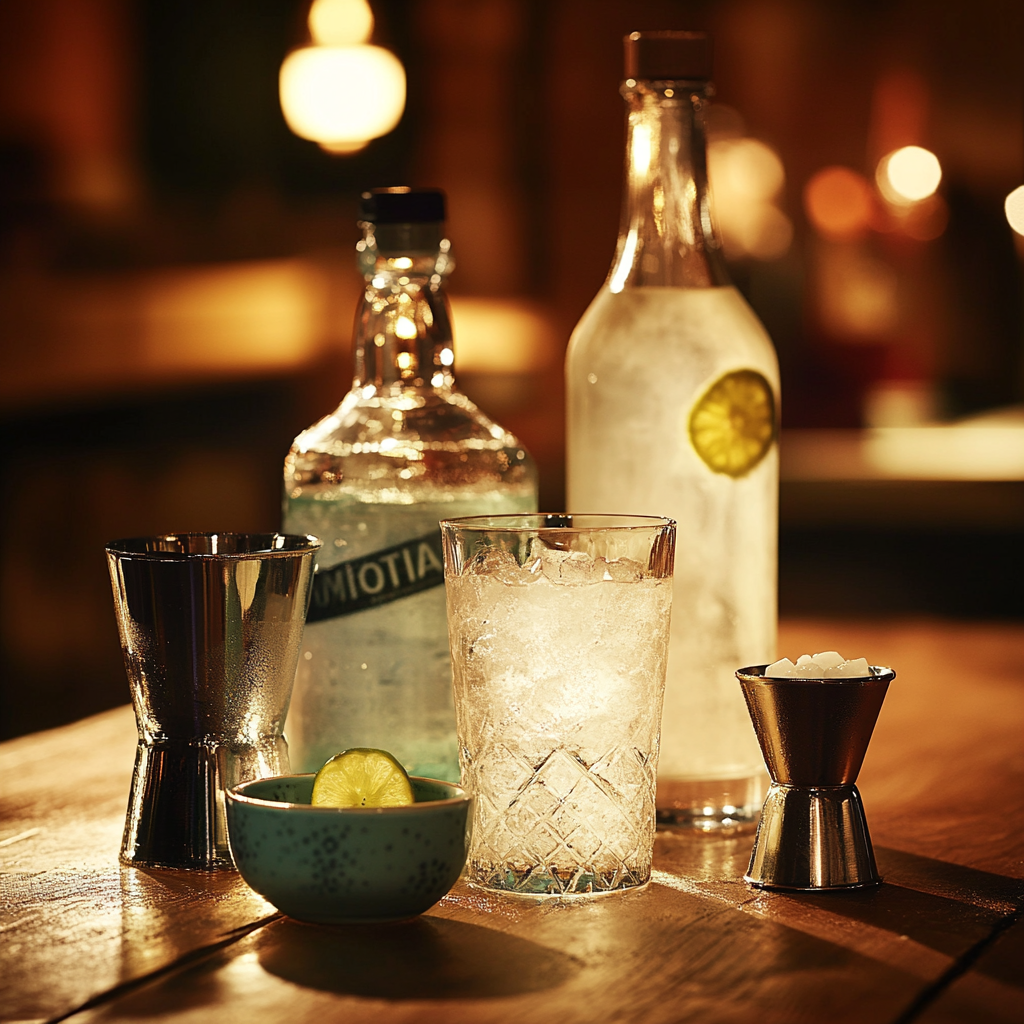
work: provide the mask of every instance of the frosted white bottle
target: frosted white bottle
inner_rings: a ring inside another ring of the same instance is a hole
[[[703,125],[710,70],[710,38],[698,33],[635,33],[626,38],[626,80],[622,88],[628,112],[624,215],[616,255],[608,278],[575,329],[567,354],[568,504],[570,511],[666,515],[678,521],[670,654],[659,766],[658,807],[660,821],[712,829],[753,820],[760,808],[765,777],[762,759],[734,671],[738,668],[774,660],[777,622],[778,363],[770,338],[744,299],[728,281],[713,232],[706,178]]]

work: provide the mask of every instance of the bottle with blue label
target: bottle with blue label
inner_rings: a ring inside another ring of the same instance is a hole
[[[367,284],[355,328],[355,379],[338,408],[294,439],[284,467],[284,527],[287,532],[315,534],[323,541],[286,730],[294,771],[314,771],[338,751],[351,747],[376,747],[392,751],[412,774],[457,781],[459,772],[445,608],[439,520],[458,516],[536,511],[537,487],[535,464],[516,438],[491,420],[456,388],[450,311],[443,285],[454,265],[445,233],[445,197],[441,191],[392,188],[364,193],[358,259]]]

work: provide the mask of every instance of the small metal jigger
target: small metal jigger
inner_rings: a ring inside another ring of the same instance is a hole
[[[872,677],[812,679],[763,677],[765,665],[742,668],[737,673],[772,782],[765,800],[745,881],[758,887],[791,890],[816,890],[860,887],[880,883],[859,791],[854,785],[888,686],[896,675],[890,668],[872,667]]]

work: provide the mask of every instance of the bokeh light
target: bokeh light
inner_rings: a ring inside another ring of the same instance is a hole
[[[1004,203],[1004,207],[1007,220],[1014,232],[1024,237],[1024,185],[1021,185],[1008,194]]]
[[[338,152],[349,152],[360,148],[370,140],[390,132],[398,123],[404,110],[406,91],[406,77],[401,62],[389,51],[372,45],[343,46],[316,46],[299,49],[288,55],[281,67],[279,80],[281,104],[288,125],[295,134]]]
[[[889,336],[898,326],[900,313],[898,276],[891,266],[864,247],[843,245],[824,247],[818,252],[814,270],[814,289],[819,320],[828,335],[839,338],[863,340],[880,339]]]
[[[872,190],[867,180],[861,175],[849,168],[840,166],[831,166],[818,171],[806,184],[803,195],[805,211],[813,227],[823,236],[838,240],[853,239],[863,234],[871,223],[873,210]]]
[[[774,260],[785,254],[792,241],[792,223],[774,202],[785,182],[785,171],[781,160],[775,151],[761,141],[751,138],[728,138],[710,142],[708,153],[708,172],[718,222],[727,254],[732,257],[748,256],[760,260]]]
[[[890,202],[899,203],[918,202],[934,194],[942,178],[941,166],[936,155],[919,146],[905,146],[887,155],[878,163],[876,178],[880,191]]]
[[[314,43],[325,46],[350,46],[366,42],[372,33],[374,22],[373,14],[366,0],[314,0],[308,16],[308,25]]]
[[[726,189],[730,195],[738,195],[758,199],[771,199],[780,191],[785,179],[784,168],[778,155],[766,144],[753,138],[742,138],[717,141],[712,146],[716,189]]]

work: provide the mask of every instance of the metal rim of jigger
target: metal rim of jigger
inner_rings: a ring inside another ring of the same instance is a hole
[[[118,859],[121,866],[148,871],[175,872],[185,872],[192,874],[203,872],[211,874],[221,874],[228,871],[237,872],[237,868],[233,861],[217,859],[208,863],[167,863],[156,860],[128,857],[122,850]]]
[[[135,536],[112,540],[103,547],[106,553],[117,558],[124,557],[152,562],[232,563],[246,560],[295,558],[311,552],[315,558],[322,547],[322,541],[313,535],[278,532],[220,531],[181,531],[183,532]],[[253,547],[245,546],[235,550],[227,549],[210,551],[184,551],[171,548],[152,548],[153,543],[187,543],[196,540],[207,540],[216,543],[222,541],[252,541]]]
[[[789,885],[771,882],[757,881],[744,874],[743,879],[750,885],[761,890],[785,892],[804,892],[819,893],[838,892],[870,888],[879,885],[883,880],[882,875],[872,880],[849,883],[840,883],[818,886],[807,886]]]
[[[817,886],[803,886],[761,881],[755,880],[744,874],[743,880],[753,887],[768,891],[826,893],[865,889],[879,885],[884,880],[881,875],[871,880],[848,883],[839,883]]]

